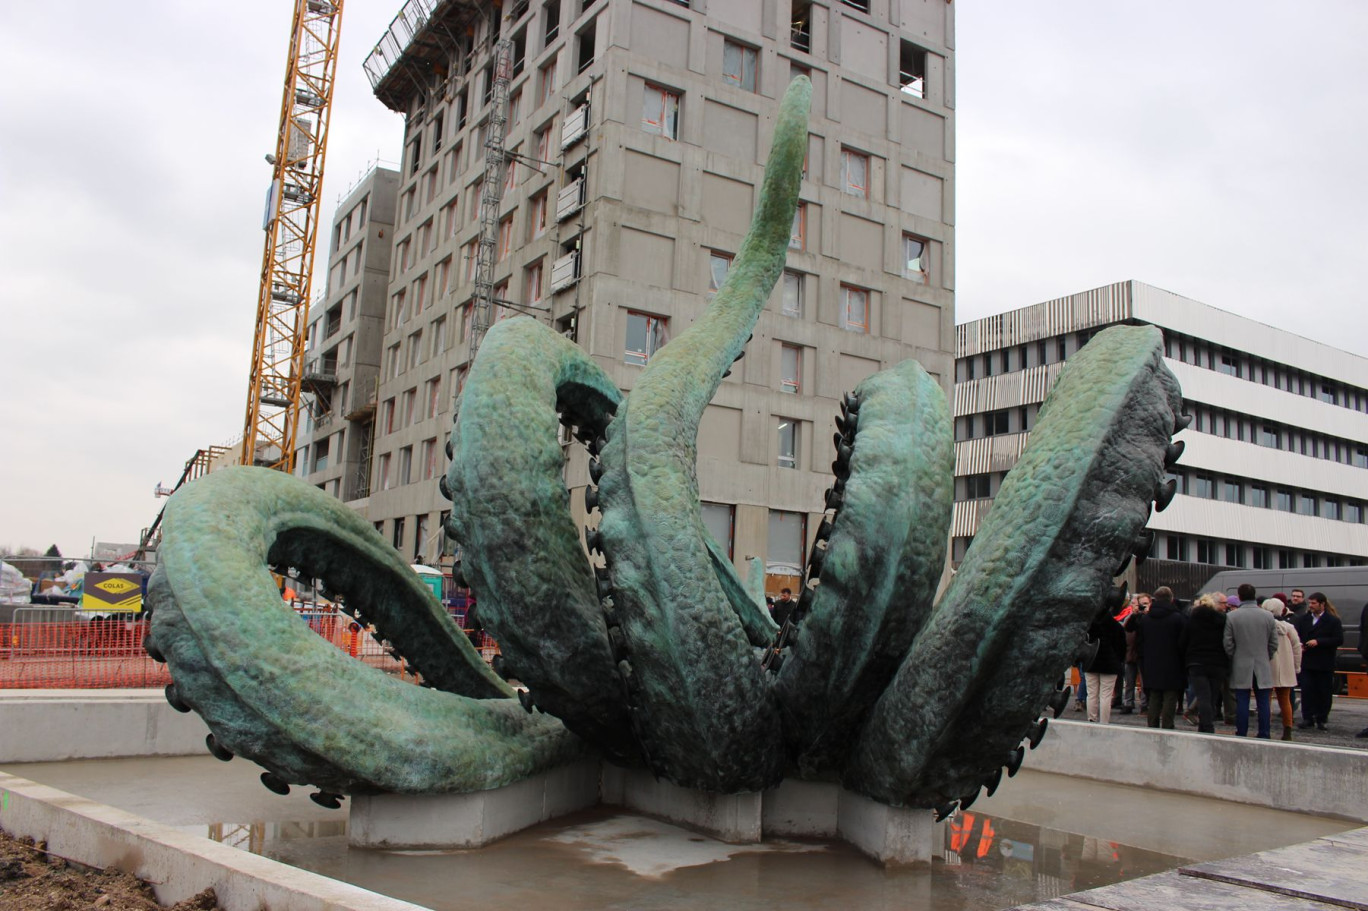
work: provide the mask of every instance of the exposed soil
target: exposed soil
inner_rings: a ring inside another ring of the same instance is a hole
[[[162,911],[150,886],[129,874],[92,868],[48,854],[43,843],[36,844],[30,839],[18,839],[0,830],[0,911],[73,911],[92,908],[104,911]],[[172,911],[217,911],[218,907],[213,890],[209,889],[172,907]]]

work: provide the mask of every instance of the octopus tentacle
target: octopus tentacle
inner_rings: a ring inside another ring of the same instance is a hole
[[[211,729],[216,754],[238,753],[263,765],[273,777],[267,784],[314,783],[329,791],[471,791],[502,786],[584,755],[585,746],[555,719],[525,714],[416,575],[362,517],[321,491],[280,472],[244,467],[215,472],[178,491],[167,506],[165,540],[148,595],[153,617],[148,646],[167,660],[175,682],[168,696],[177,706],[198,710]],[[268,567],[272,563],[292,565],[321,578],[400,646],[411,664],[435,689],[415,687],[355,661],[310,630],[281,599]]]
[[[568,506],[568,494],[562,479],[564,456],[556,435],[559,413],[591,441],[602,433],[622,397],[612,382],[588,355],[553,330],[528,317],[503,320],[488,332],[466,383],[451,434],[452,460],[445,480],[453,506],[446,530],[463,545],[462,570],[476,596],[479,619],[500,644],[505,670],[528,688],[534,703],[621,762],[635,762],[637,755],[593,575]]]
[[[1149,518],[1151,501],[1164,484],[1166,451],[1182,404],[1177,383],[1163,363],[1162,335],[1153,327],[1121,327],[1100,332],[1066,367],[1039,416],[1027,450],[1007,478],[955,578],[860,734],[844,776],[847,786],[888,804],[930,806],[973,796],[1005,761],[1013,773],[1024,752],[1020,746],[1083,638],[1089,622],[1107,601],[1115,568]]]
[[[806,145],[811,84],[803,77],[793,81],[782,102],[756,216],[724,284],[702,317],[653,356],[608,429],[600,455],[603,468],[599,482],[600,528],[611,584],[612,611],[624,644],[630,706],[637,734],[655,772],[680,785],[718,791],[755,790],[778,783],[783,762],[779,721],[770,687],[738,618],[711,567],[695,472],[698,423],[728,368],[742,351],[784,265]]]
[[[808,778],[838,771],[855,733],[894,674],[931,609],[944,565],[952,507],[951,491],[945,480],[953,475],[953,445],[950,415],[942,388],[917,362],[910,360],[866,379],[855,391],[837,436],[839,499],[833,520],[818,531],[814,555],[822,560],[817,588],[805,591],[794,619],[797,633],[777,679],[787,741],[802,774]]]

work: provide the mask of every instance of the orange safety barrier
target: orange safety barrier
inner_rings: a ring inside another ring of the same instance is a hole
[[[0,688],[128,688],[164,686],[171,678],[166,668],[146,655],[142,643],[146,630],[146,620],[96,619],[86,621],[0,623]]]
[[[87,620],[38,621],[0,624],[0,689],[33,688],[125,688],[160,687],[172,681],[166,665],[152,661],[143,648],[147,619],[96,618]],[[299,616],[313,631],[355,659],[402,680],[418,682],[417,676],[365,627],[333,608],[319,609],[297,609]],[[482,632],[474,635],[475,645],[487,663],[499,652],[496,642]]]

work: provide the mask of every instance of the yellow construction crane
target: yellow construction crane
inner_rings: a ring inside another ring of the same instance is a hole
[[[242,449],[242,462],[292,472],[300,411],[308,314],[329,120],[339,47],[343,0],[296,0],[275,154],[266,157],[275,169],[265,212],[265,240]]]

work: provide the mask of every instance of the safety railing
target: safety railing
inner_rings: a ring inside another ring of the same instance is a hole
[[[148,621],[131,614],[127,619],[118,616],[88,615],[72,610],[33,608],[16,613],[15,622],[0,624],[0,689],[133,688],[165,686],[172,679],[167,666],[148,657],[143,645]],[[417,678],[370,630],[333,608],[298,610],[298,615],[315,633],[355,659],[404,681],[417,682]],[[482,632],[473,632],[470,639],[488,663],[498,651],[497,644]]]

